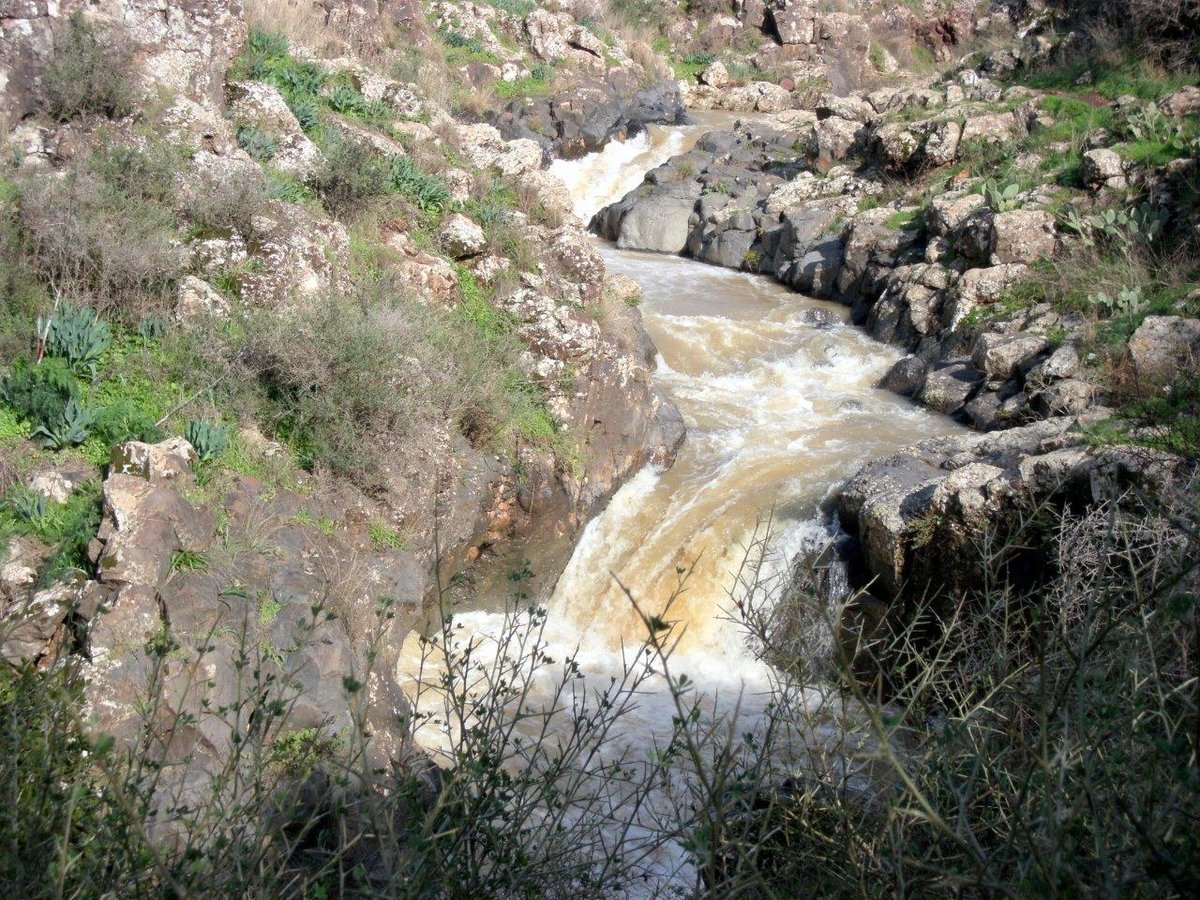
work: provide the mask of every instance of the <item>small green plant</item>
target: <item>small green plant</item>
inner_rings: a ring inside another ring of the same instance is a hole
[[[185,437],[196,451],[201,461],[208,462],[218,457],[226,446],[230,433],[230,428],[219,424],[196,420],[192,420],[187,423],[185,430]]]
[[[258,617],[259,625],[264,628],[270,625],[275,619],[283,608],[283,604],[274,596],[264,596],[260,597],[259,613]]]
[[[294,99],[288,101],[289,108],[295,117],[302,130],[307,134],[311,134],[319,129],[321,123],[320,108],[316,102],[310,99]]]
[[[90,308],[62,302],[45,323],[39,318],[38,325],[39,334],[44,334],[47,355],[66,359],[76,375],[94,377],[99,359],[112,343],[112,334],[108,325]]]
[[[440,179],[421,171],[409,156],[398,156],[393,159],[391,167],[391,181],[395,190],[411,199],[422,212],[429,213],[440,212],[450,200],[450,191],[446,184]]]
[[[1088,222],[1093,232],[1102,236],[1111,244],[1123,251],[1128,252],[1138,245],[1148,245],[1160,236],[1169,216],[1165,209],[1157,208],[1147,202],[1127,210],[1108,209],[1091,217]]]
[[[235,133],[236,139],[240,147],[255,160],[261,162],[267,162],[276,156],[279,150],[279,145],[273,136],[258,128],[250,125],[243,124],[236,127]]]
[[[387,549],[404,549],[407,543],[403,537],[396,529],[381,521],[375,520],[370,523],[369,531],[372,548],[377,552]]]
[[[94,410],[75,399],[70,399],[59,417],[36,427],[30,436],[44,447],[57,451],[80,444],[87,440],[99,414]]]
[[[169,332],[170,326],[166,318],[156,312],[149,312],[140,320],[137,330],[139,335],[144,343],[149,343],[160,340]]]
[[[1021,189],[1019,183],[1010,183],[1002,187],[998,183],[988,182],[983,185],[981,190],[989,207],[995,212],[999,213],[1017,209],[1020,205],[1019,195]]]
[[[274,169],[268,169],[268,196],[272,199],[293,203],[302,203],[313,198],[312,193],[302,181]]]
[[[184,549],[177,551],[172,555],[171,566],[172,571],[186,572],[199,571],[206,571],[210,564],[207,555],[202,552]]]
[[[1115,297],[1102,292],[1089,295],[1089,300],[1093,306],[1103,310],[1107,317],[1131,320],[1141,312],[1147,302],[1140,287],[1119,290]]]
[[[20,522],[28,525],[35,526],[45,518],[47,510],[46,499],[43,495],[21,485],[17,485],[9,491],[6,502],[14,517]]]

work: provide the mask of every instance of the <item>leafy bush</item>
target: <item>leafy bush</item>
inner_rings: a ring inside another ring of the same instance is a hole
[[[31,433],[31,437],[38,441],[42,446],[56,451],[80,444],[87,440],[98,417],[98,412],[77,400],[73,399],[68,401],[61,414],[57,417],[37,426]]]
[[[89,23],[80,12],[74,12],[54,36],[54,47],[41,80],[41,91],[46,112],[57,121],[64,122],[90,112],[114,118],[129,114],[133,108],[133,86],[136,82],[131,64],[131,51],[123,36],[110,30],[101,30]]]
[[[99,359],[112,343],[112,335],[108,325],[90,308],[62,302],[52,314],[46,327],[39,324],[46,336],[46,352],[51,356],[65,359],[76,375],[94,377]]]
[[[131,399],[126,398],[107,405],[99,412],[91,432],[90,439],[99,443],[99,450],[106,451],[116,445],[132,440],[154,443],[163,440],[165,435],[155,422],[154,418]]]
[[[306,99],[300,100],[292,99],[287,101],[289,108],[295,117],[302,130],[307,134],[311,134],[318,130],[321,124],[320,108],[315,101]]]
[[[0,399],[21,418],[31,423],[35,427],[49,425],[60,420],[68,404],[79,397],[78,383],[66,366],[55,360],[45,360],[41,365],[33,366],[23,359],[18,359],[11,372],[0,384]]]
[[[385,123],[393,117],[389,107],[381,101],[369,101],[355,88],[344,85],[337,85],[328,95],[326,99],[329,105],[333,110],[342,114],[356,117],[373,124]]]
[[[28,525],[35,526],[46,516],[46,498],[42,495],[31,490],[21,485],[17,485],[7,493],[5,502],[17,520]]]
[[[334,134],[325,145],[325,160],[323,166],[309,182],[333,215],[343,217],[358,211],[370,200],[387,194],[392,189],[392,167],[386,159],[364,143],[340,134]]]
[[[262,81],[273,85],[281,91],[289,103],[314,98],[319,94],[329,78],[327,73],[315,63],[297,60],[290,55],[288,42],[285,36],[254,29],[250,34],[242,53],[232,66],[231,78]]]

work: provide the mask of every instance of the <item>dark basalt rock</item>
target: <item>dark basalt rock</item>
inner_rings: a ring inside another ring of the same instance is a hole
[[[670,82],[660,82],[636,91],[621,83],[619,71],[607,81],[597,81],[557,93],[545,99],[533,101],[515,100],[486,118],[508,139],[525,138],[537,141],[554,157],[575,158],[600,149],[613,139],[623,139],[641,132],[650,124],[684,124],[689,120],[677,86]]]

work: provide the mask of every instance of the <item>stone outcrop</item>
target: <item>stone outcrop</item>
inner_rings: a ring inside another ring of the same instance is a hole
[[[147,88],[165,88],[211,105],[219,104],[226,69],[247,36],[242,0],[186,0],[180,3],[167,3],[162,0],[103,0],[98,4],[77,0],[18,0],[7,5],[0,17],[0,117],[19,119],[33,111],[38,101],[40,80],[47,57],[53,52],[55,37],[71,14],[80,13],[129,41],[138,61],[133,76],[143,80]]]
[[[640,132],[650,123],[677,124],[686,120],[686,112],[677,86],[669,82],[661,82],[642,88],[625,72],[617,70],[602,78],[593,79],[543,99],[511,102],[499,111],[488,114],[488,119],[509,139],[523,138],[535,141],[551,155],[564,158],[575,158],[600,149],[612,139],[623,140]]]

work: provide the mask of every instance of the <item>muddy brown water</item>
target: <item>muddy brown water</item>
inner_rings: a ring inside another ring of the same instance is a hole
[[[730,618],[736,569],[769,515],[776,535],[773,565],[782,573],[792,555],[807,543],[828,540],[829,529],[817,520],[821,498],[867,461],[924,438],[961,430],[955,424],[873,385],[900,355],[847,323],[845,308],[795,294],[765,277],[729,271],[682,258],[623,251],[597,241],[609,271],[626,274],[642,286],[644,324],[659,349],[657,380],[681,409],[689,433],[674,466],[663,472],[650,467],[636,475],[586,528],[552,595],[545,598],[547,653],[556,660],[574,654],[587,677],[602,685],[620,672],[626,652],[645,638],[645,627],[624,593],[628,589],[647,613],[656,614],[674,597],[669,616],[685,634],[673,659],[675,673],[686,672],[717,711],[736,708],[750,730],[763,714],[771,675],[748,649],[743,632]],[[644,173],[692,146],[705,131],[732,124],[733,116],[705,112],[692,127],[652,127],[648,133],[577,161],[557,161],[551,170],[567,184],[582,220],[640,184]],[[647,748],[669,731],[673,709],[664,686],[645,695],[623,729],[620,747]],[[500,598],[492,608],[454,614],[460,640],[480,642],[481,654],[505,624]],[[665,850],[659,872],[672,883],[687,869],[681,851]],[[416,639],[407,644],[400,671],[411,679],[420,669]],[[446,747],[447,735],[430,726],[420,737],[433,753]],[[691,571],[681,592],[680,571]]]

